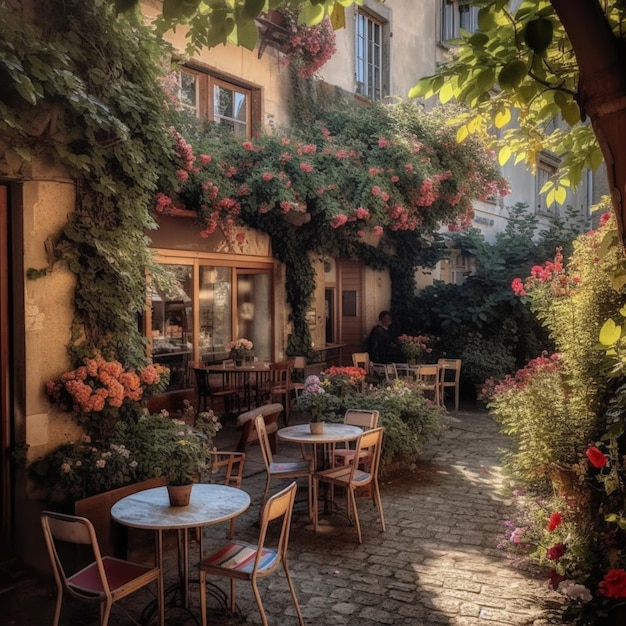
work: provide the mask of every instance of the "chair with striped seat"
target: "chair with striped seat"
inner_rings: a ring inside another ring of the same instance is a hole
[[[287,564],[287,551],[289,539],[291,517],[296,493],[296,483],[292,482],[289,486],[273,496],[265,503],[262,510],[259,539],[256,545],[238,541],[233,541],[214,553],[202,559],[199,564],[201,617],[202,626],[207,626],[207,600],[206,581],[207,575],[222,576],[230,579],[230,611],[236,613],[235,586],[236,580],[250,580],[263,625],[267,626],[268,624],[256,579],[270,575],[282,564],[296,612],[299,626],[303,626],[304,622]],[[266,536],[270,522],[280,521],[280,532],[276,547],[266,547]]]

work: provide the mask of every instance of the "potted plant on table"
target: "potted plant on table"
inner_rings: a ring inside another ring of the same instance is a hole
[[[403,356],[410,365],[415,365],[424,358],[424,355],[432,352],[432,347],[430,347],[431,338],[426,335],[419,335],[413,336],[405,334],[401,334],[397,339]]]
[[[323,431],[323,426],[326,419],[335,417],[335,411],[339,409],[341,404],[340,398],[331,392],[332,390],[328,389],[328,382],[315,375],[311,375],[306,378],[303,391],[298,398],[298,409],[310,412],[310,426],[312,434],[321,434]]]
[[[165,411],[160,415],[146,418],[150,423],[149,429],[152,434],[151,454],[155,456],[151,460],[155,467],[154,473],[166,476],[171,506],[183,506],[188,505],[193,482],[207,464],[207,450],[211,449],[213,438],[221,426],[213,411],[202,412],[196,415],[194,410],[189,407],[184,412],[185,417],[192,415],[195,419],[193,426],[180,419],[171,419]]]
[[[250,340],[243,338],[239,338],[226,344],[226,349],[228,352],[229,358],[234,360],[237,366],[241,366],[244,359],[250,359],[253,355],[253,344]]]

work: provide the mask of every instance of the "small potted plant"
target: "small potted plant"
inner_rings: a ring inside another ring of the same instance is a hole
[[[322,434],[324,422],[327,419],[335,416],[335,412],[339,407],[340,403],[340,399],[326,388],[325,383],[328,381],[322,381],[317,375],[309,375],[305,381],[303,390],[298,399],[298,409],[310,412],[310,428],[312,434]]]
[[[410,365],[414,365],[418,362],[421,361],[425,354],[431,353],[433,348],[429,346],[431,339],[428,335],[418,335],[414,336],[403,334],[397,338],[402,355]]]
[[[240,338],[226,344],[226,349],[228,352],[229,358],[234,360],[237,366],[241,366],[244,360],[253,357],[253,343],[249,340],[244,338]]]

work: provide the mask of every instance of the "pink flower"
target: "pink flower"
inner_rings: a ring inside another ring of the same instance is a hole
[[[380,226],[375,226],[373,229],[373,233],[377,236],[382,236],[383,232],[383,228]]]
[[[399,181],[399,176],[395,175],[394,174],[391,178],[391,182],[395,183]]]
[[[330,222],[330,226],[335,229],[345,224],[348,220],[347,216],[344,214],[340,214],[333,217]]]
[[[250,151],[254,150],[254,146],[252,142],[248,141],[246,141],[242,143],[242,147],[246,150]]]
[[[200,160],[202,164],[209,164],[212,160],[212,155],[202,154],[200,156]]]
[[[381,192],[381,191],[380,187],[376,186],[373,186],[371,190],[372,194],[375,196],[379,196]]]
[[[189,175],[188,171],[181,169],[180,169],[176,171],[176,177],[179,181],[184,182],[188,181]]]
[[[301,162],[303,163],[300,163],[300,169],[305,172],[309,172],[309,173],[313,171],[313,166],[309,163],[305,162]]]
[[[387,147],[389,145],[389,141],[386,139],[381,137],[381,138],[378,139],[378,146],[381,148]]]
[[[264,181],[268,181],[272,180],[274,176],[273,175],[271,172],[263,172],[262,177],[262,178]]]
[[[514,292],[517,296],[525,296],[528,294],[526,294],[523,282],[520,278],[516,278],[512,281],[511,286]]]

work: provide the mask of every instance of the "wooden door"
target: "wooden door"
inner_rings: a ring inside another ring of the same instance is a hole
[[[351,364],[351,353],[360,352],[364,350],[366,331],[364,324],[364,308],[363,304],[364,284],[364,273],[362,263],[346,259],[337,260],[339,296],[338,300],[339,310],[339,319],[340,335],[338,343],[345,344],[342,350],[342,364],[346,365]]]

